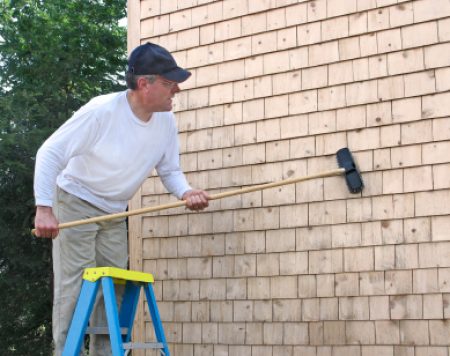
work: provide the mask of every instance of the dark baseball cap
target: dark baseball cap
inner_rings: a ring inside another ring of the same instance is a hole
[[[164,48],[158,45],[148,42],[145,44],[137,47],[131,54],[128,60],[128,72],[140,75],[159,75],[166,80],[172,82],[179,83],[183,82],[189,78],[191,74],[190,72],[179,67],[171,54]]]

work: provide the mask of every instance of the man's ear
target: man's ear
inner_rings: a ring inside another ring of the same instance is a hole
[[[138,85],[138,89],[145,92],[148,92],[149,88],[149,84],[148,80],[142,77],[141,76],[138,80],[137,85]]]

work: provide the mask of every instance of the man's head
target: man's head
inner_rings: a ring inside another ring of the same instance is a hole
[[[179,67],[178,66],[173,57],[166,49],[158,45],[148,42],[145,44],[140,46],[133,50],[128,61],[128,69],[126,75],[127,88],[134,90],[137,89],[137,85],[139,77],[144,76],[152,83],[157,79],[158,75],[162,81],[176,83],[182,83],[190,77],[191,73]]]
[[[138,100],[139,104],[144,110],[153,112],[168,111],[172,110],[172,100],[175,94],[180,91],[178,84],[188,79],[191,73],[177,66],[176,62],[170,53],[162,47],[149,42],[138,47],[132,52],[128,61],[128,68],[126,76],[127,87],[132,90],[133,94]]]

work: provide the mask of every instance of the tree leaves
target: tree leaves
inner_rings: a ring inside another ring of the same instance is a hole
[[[0,301],[0,354],[5,355],[52,355],[51,322],[52,292],[51,241],[37,238],[30,234],[35,212],[33,192],[33,178],[36,152],[45,140],[80,107],[95,96],[125,89],[122,82],[126,66],[126,30],[117,24],[125,16],[126,0],[76,0],[72,1],[48,0],[0,0],[0,106]]]

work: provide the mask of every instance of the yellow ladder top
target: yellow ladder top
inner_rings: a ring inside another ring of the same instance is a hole
[[[154,279],[152,274],[122,269],[111,267],[100,267],[96,268],[86,268],[83,275],[83,279],[92,282],[98,281],[97,280],[102,277],[111,277],[115,279],[122,280],[129,280],[139,282],[150,283],[154,283]]]

